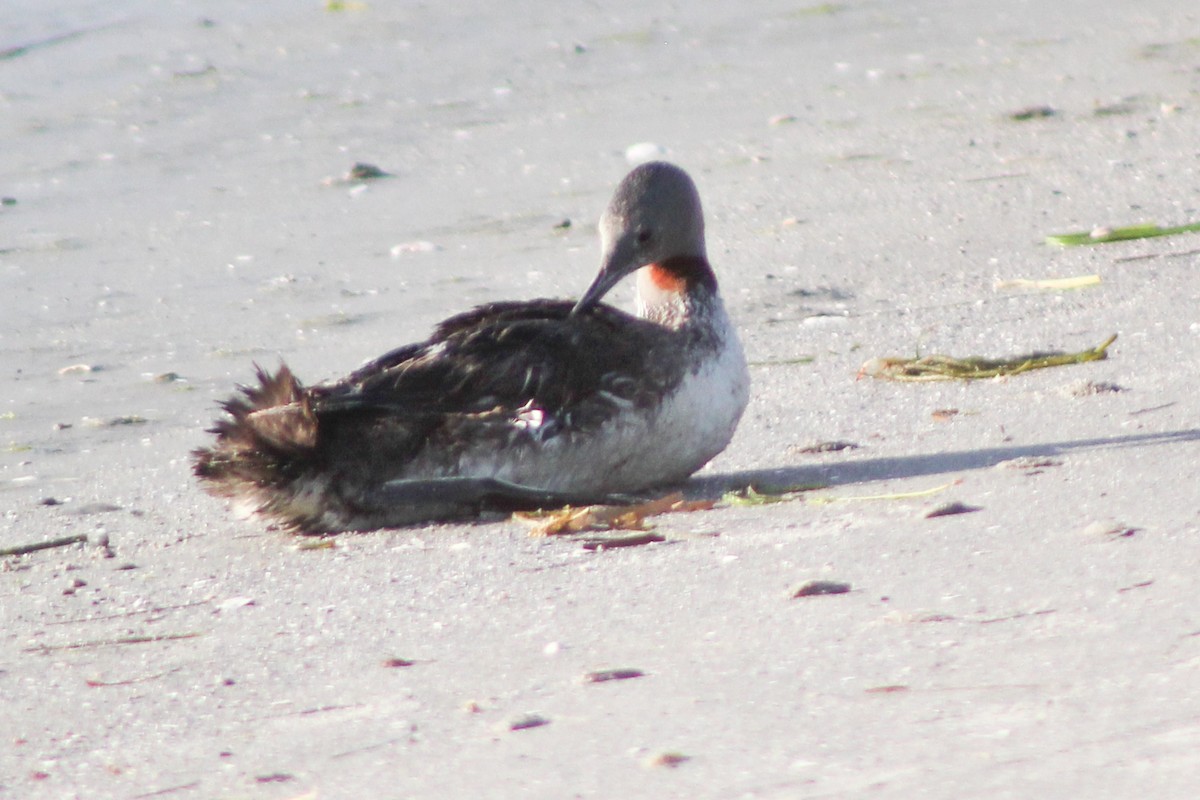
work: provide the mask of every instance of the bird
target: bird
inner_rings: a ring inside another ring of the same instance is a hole
[[[192,452],[194,474],[208,493],[231,501],[240,516],[255,516],[280,529],[309,534],[375,530],[485,517],[489,514],[623,501],[679,484],[727,447],[749,400],[749,376],[742,345],[724,305],[706,250],[703,210],[696,185],[684,169],[661,160],[636,166],[619,184],[599,223],[602,266],[579,300],[543,299],[487,303],[442,321],[428,339],[391,350],[340,379],[305,387],[283,362],[273,373],[255,364],[256,381],[220,404],[224,414],[208,431],[216,440]],[[636,313],[630,314],[600,301],[624,278],[636,272]]]

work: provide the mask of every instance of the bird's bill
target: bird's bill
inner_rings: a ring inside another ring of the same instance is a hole
[[[605,255],[600,270],[595,279],[571,311],[572,315],[583,313],[595,307],[602,299],[610,291],[627,275],[634,271],[640,266],[630,254],[622,252],[623,247]]]

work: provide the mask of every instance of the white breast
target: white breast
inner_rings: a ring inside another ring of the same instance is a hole
[[[627,409],[596,431],[574,435],[566,433],[544,441],[536,450],[526,449],[476,460],[470,465],[462,464],[462,472],[486,473],[514,483],[567,492],[632,492],[658,485],[680,482],[721,452],[730,441],[748,401],[749,377],[741,344],[723,308],[716,307],[709,319],[720,346],[696,355],[704,358],[686,373],[680,385],[653,410]]]
[[[644,430],[645,439],[636,462],[630,464],[620,477],[625,481],[636,483],[654,475],[665,476],[656,482],[674,482],[684,479],[722,451],[731,440],[749,398],[749,375],[740,342],[723,308],[718,305],[710,319],[720,343],[719,348],[687,374],[677,390],[666,399],[658,413],[649,420]]]

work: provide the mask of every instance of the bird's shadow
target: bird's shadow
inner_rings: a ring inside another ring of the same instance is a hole
[[[1067,456],[1076,452],[1182,444],[1200,441],[1200,429],[1194,428],[1177,431],[1085,439],[903,456],[874,458],[798,466],[783,466],[693,477],[682,488],[690,499],[718,499],[727,492],[742,490],[752,486],[761,491],[808,485],[834,486],[953,473],[989,468],[1013,459],[1048,458]]]

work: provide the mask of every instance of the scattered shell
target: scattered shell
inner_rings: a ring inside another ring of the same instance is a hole
[[[1132,537],[1143,529],[1127,525],[1121,522],[1105,521],[1094,521],[1085,527],[1082,532],[1086,536],[1093,538],[1103,537],[1108,539],[1125,538]]]
[[[641,142],[628,146],[624,152],[624,156],[627,162],[631,165],[636,165],[652,161],[666,156],[668,152],[666,148],[655,143],[649,142]]]
[[[75,515],[84,516],[100,513],[108,513],[122,510],[122,506],[104,502],[94,502],[83,504],[75,508],[73,512]]]
[[[798,448],[794,451],[801,454],[817,454],[843,451],[857,449],[860,447],[857,443],[839,440],[820,442]]]
[[[215,609],[218,612],[225,612],[248,606],[256,605],[254,599],[246,596],[235,596],[222,601],[216,604]]]
[[[432,242],[423,240],[417,240],[394,245],[389,251],[392,258],[398,258],[406,254],[428,253],[438,251],[442,249],[440,246]]]
[[[961,412],[955,408],[944,408],[942,409],[935,409],[931,414],[931,416],[934,421],[945,422],[950,420]]]
[[[517,731],[541,727],[549,724],[551,720],[535,713],[528,713],[513,717],[502,724],[502,728],[509,731]]]
[[[345,176],[337,177],[328,177],[320,182],[325,186],[338,186],[351,185],[361,188],[365,182],[394,176],[373,164],[362,162],[356,162]]]
[[[1119,393],[1127,390],[1123,387],[1115,383],[1102,381],[1091,381],[1089,380],[1074,386],[1069,389],[1069,394],[1074,397],[1084,397],[1104,394]]]
[[[1009,119],[1015,121],[1025,121],[1052,117],[1057,115],[1058,111],[1052,107],[1047,105],[1033,105],[1008,114]]]
[[[1044,468],[1060,466],[1064,463],[1061,459],[1050,457],[1044,457],[1031,456],[1027,457],[1020,457],[999,462],[995,466],[999,469],[1040,470]]]
[[[673,751],[665,751],[653,754],[646,758],[643,763],[647,768],[676,768],[688,761],[690,757],[684,754]]]
[[[104,558],[109,559],[115,558],[117,554],[111,543],[109,534],[105,531],[102,528],[94,543],[101,551]],[[123,569],[133,568],[130,566],[120,568]]]
[[[852,588],[851,583],[825,580],[809,580],[789,592],[791,598],[797,598],[822,595],[842,594],[850,592]]]
[[[91,417],[83,417],[80,422],[89,427],[114,427],[126,425],[143,424],[149,421],[139,415],[127,415],[125,416],[115,417],[104,420]]]
[[[83,363],[79,363],[64,367],[58,370],[58,374],[61,376],[77,374],[84,374],[99,371],[103,368],[98,365],[87,364]]]
[[[909,691],[909,687],[905,685],[884,685],[882,686],[871,687],[864,690],[866,693],[879,694],[901,693]]]
[[[617,669],[600,670],[588,672],[584,674],[580,677],[580,682],[586,684],[599,683],[643,677],[645,674],[642,670],[634,668],[615,668]]]

